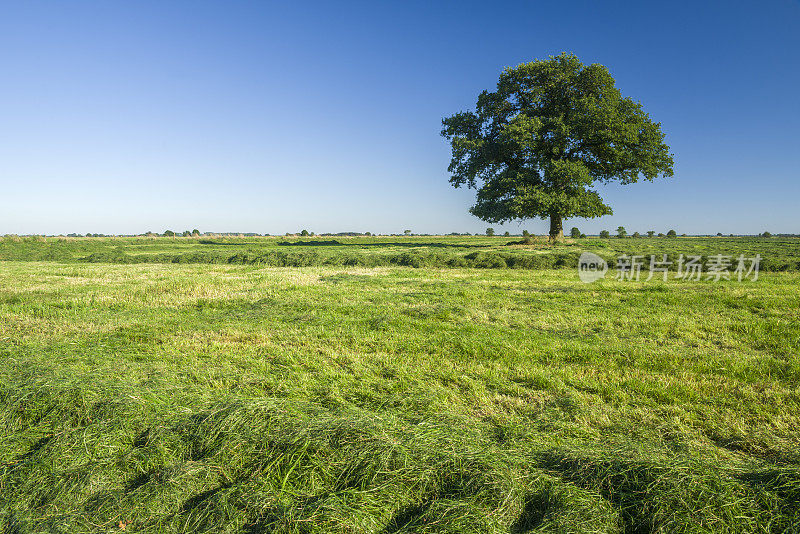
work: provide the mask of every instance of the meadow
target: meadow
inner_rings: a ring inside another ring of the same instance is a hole
[[[760,254],[762,271],[800,271],[800,238],[792,237],[755,238],[751,237],[677,238],[575,239],[551,247],[543,236],[531,236],[529,244],[519,236],[401,236],[355,237],[328,236],[308,237],[287,236],[277,237],[149,237],[109,238],[23,237],[8,236],[0,240],[0,261],[45,261],[95,263],[202,263],[297,267],[313,266],[382,267],[398,266],[447,268],[574,269],[583,250],[593,252],[613,263],[620,254],[667,257],[675,263],[680,255],[699,255],[704,263],[716,254],[751,257]]]
[[[533,533],[800,532],[800,239],[784,238],[579,239],[556,246],[511,244],[517,237],[85,238],[5,238],[0,246],[0,532],[463,533]],[[623,254],[761,255],[763,269],[757,281],[661,280],[580,282],[574,267],[581,251],[593,251],[608,259]]]

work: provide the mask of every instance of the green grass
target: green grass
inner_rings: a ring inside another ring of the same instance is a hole
[[[2,254],[29,252],[0,266],[0,532],[121,532],[120,521],[128,532],[587,532],[797,532],[800,528],[800,273],[764,272],[757,282],[579,282],[575,270],[315,266],[266,268],[262,265],[139,263],[124,265],[80,261],[101,246],[132,255],[206,254],[201,247],[285,247],[265,239],[257,245],[205,245],[191,240],[97,240],[68,240],[71,256],[59,262],[31,261],[56,243],[3,243]],[[790,259],[789,240],[646,240],[591,240],[607,252],[622,243],[645,247],[722,247]],[[482,248],[503,252],[503,238],[466,240],[398,238],[382,247],[356,241],[359,250],[324,252],[331,255],[402,254],[406,242],[475,245],[447,254],[468,254]],[[576,245],[512,250],[508,253],[549,255]]]
[[[291,237],[145,238],[21,238],[7,237],[0,240],[0,260],[19,261],[48,261],[94,263],[200,263],[303,267],[308,266],[385,267],[397,266],[459,268],[504,268],[533,270],[576,267],[582,251],[591,251],[613,262],[621,254],[644,256],[646,264],[651,254],[660,257],[665,254],[675,263],[680,254],[701,256],[704,262],[716,254],[752,257],[761,254],[761,271],[800,271],[800,238],[668,238],[586,239],[570,240],[557,246],[549,246],[544,238],[536,237],[531,245],[519,245],[520,237],[463,237],[411,236],[406,237],[319,237],[303,238]]]

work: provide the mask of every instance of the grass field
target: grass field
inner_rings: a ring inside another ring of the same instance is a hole
[[[581,240],[556,247],[505,245],[514,238],[397,238],[318,238],[298,244],[298,238],[184,239],[4,239],[0,248],[0,354],[0,532],[352,532],[397,533],[468,532],[521,533],[800,532],[800,240],[730,238]],[[767,267],[757,281],[579,281],[572,262],[583,249],[602,254],[761,254]]]
[[[665,254],[675,263],[680,255],[700,255],[704,262],[716,254],[753,257],[758,254],[762,257],[761,271],[800,271],[800,238],[754,238],[750,237],[587,239],[570,240],[558,246],[549,246],[544,237],[534,235],[532,243],[522,245],[520,237],[407,236],[399,237],[299,237],[107,238],[56,238],[7,236],[0,240],[0,261],[47,261],[93,263],[201,263],[296,267],[320,266],[371,267],[409,266],[413,267],[531,269],[576,268],[581,251],[590,251],[612,261],[621,254],[661,257]]]

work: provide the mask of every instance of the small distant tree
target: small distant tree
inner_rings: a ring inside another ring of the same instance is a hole
[[[599,235],[602,238],[609,238],[610,236],[610,232],[607,230],[602,230]]]
[[[173,237],[175,236],[175,232],[170,230],[165,230],[163,234],[166,237]]]
[[[570,234],[571,238],[579,238],[581,234],[580,230],[576,227],[572,227],[570,231]]]
[[[586,238],[586,234],[581,233],[579,237],[583,239],[584,238]]]
[[[769,238],[773,236],[772,235],[770,232],[766,231],[762,233],[761,236],[765,238]]]
[[[671,229],[671,230],[668,231],[666,235],[668,236],[666,237],[677,237],[677,235],[676,231]]]
[[[718,237],[722,237],[724,235],[720,232],[719,232],[715,235]]]
[[[647,231],[647,236],[649,237],[653,237],[655,233],[655,231],[649,230],[651,231]]]
[[[633,239],[634,238],[638,238],[641,237],[640,233],[637,231],[632,234]]]
[[[625,228],[623,226],[619,226],[616,231],[617,231],[617,237],[620,238],[624,238],[627,236],[627,232]]]
[[[372,236],[372,233],[368,231],[366,233],[365,231],[365,236]]]
[[[184,237],[187,237],[191,236],[191,232],[187,230],[182,233],[183,238]]]
[[[404,231],[404,235],[409,235],[411,234],[411,230],[407,229],[405,230]]]
[[[488,228],[487,228],[485,233],[486,233],[487,236],[493,236],[495,235],[495,231],[494,228],[490,227]]]
[[[509,237],[510,236],[510,232],[509,231],[505,231],[504,234],[505,237]]]
[[[91,233],[87,233],[86,236],[87,237],[92,237],[92,234]]]
[[[659,238],[663,237],[666,235],[663,233],[659,232],[658,235]]]
[[[530,237],[530,232],[527,230],[523,230],[522,235],[524,237]]]
[[[193,229],[191,233],[192,236],[196,237],[200,236],[200,231],[197,229]]]
[[[304,236],[309,236],[309,234],[308,230],[304,229],[300,232],[300,236],[306,237]]]

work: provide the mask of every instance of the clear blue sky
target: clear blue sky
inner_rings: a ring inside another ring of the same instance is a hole
[[[29,2],[4,3],[0,24],[0,233],[136,233],[152,230],[246,231],[277,234],[307,228],[312,231],[430,232],[483,231],[487,225],[467,213],[475,191],[452,188],[448,182],[449,147],[439,135],[442,117],[473,107],[479,91],[493,87],[501,68],[565,51],[609,67],[623,93],[638,100],[665,131],[676,160],[674,179],[601,189],[616,214],[599,219],[566,221],[589,234],[623,225],[631,231],[676,229],[680,233],[800,232],[800,1],[768,0],[761,2],[317,2]],[[546,233],[546,222],[535,220],[496,229]]]

